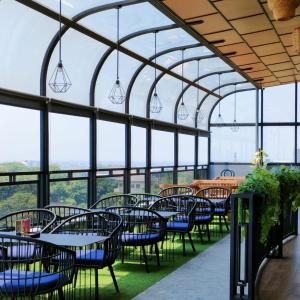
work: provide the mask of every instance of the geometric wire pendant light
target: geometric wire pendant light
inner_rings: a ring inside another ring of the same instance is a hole
[[[156,83],[157,75],[156,61],[157,49],[157,31],[155,31],[154,34],[154,47],[155,51],[154,56],[155,68],[154,70],[155,74],[154,79],[155,77],[155,83],[154,92],[151,98],[150,105],[150,109],[151,113],[160,113],[163,107],[159,97],[157,93]]]
[[[223,118],[221,114],[221,101],[219,101],[218,106],[218,115],[215,121],[215,126],[221,127],[223,123],[224,123]],[[221,81],[221,75],[219,72],[218,76],[219,80],[218,80],[219,82],[219,86],[218,84],[219,88],[219,93],[218,93],[220,97]]]
[[[120,17],[119,15],[120,7],[121,6],[117,7],[117,47],[116,51],[117,57],[117,62],[116,79],[115,83],[114,83],[112,88],[109,93],[108,98],[113,104],[122,104],[125,100],[125,92],[121,84],[119,77],[119,30],[120,28],[119,23]]]
[[[62,52],[61,39],[61,35],[62,21],[61,23],[62,7],[61,0],[60,0],[60,4],[59,11],[60,11],[59,16],[59,61],[56,67],[55,68],[53,73],[49,81],[49,86],[53,92],[58,93],[64,93],[68,91],[72,84],[67,73],[67,72],[64,67],[62,61]]]
[[[181,73],[182,79],[182,93],[181,102],[178,108],[177,114],[177,118],[180,120],[186,120],[188,118],[189,114],[187,109],[184,103],[184,91],[183,93],[184,87],[183,79],[184,75],[184,66],[183,68],[184,62],[183,64],[184,58],[184,48],[182,51],[182,65],[181,63],[182,69],[182,75]]]
[[[236,116],[236,83],[235,85],[234,101],[234,118],[233,123],[231,127],[232,132],[238,132],[239,130],[239,126],[237,125]]]

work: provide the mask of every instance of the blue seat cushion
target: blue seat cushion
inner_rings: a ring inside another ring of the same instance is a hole
[[[211,215],[197,215],[199,216],[195,216],[195,223],[207,223],[211,221],[212,221],[212,219]]]
[[[167,230],[170,231],[178,231],[185,232],[187,231],[189,227],[189,223],[185,222],[179,222],[176,221],[172,222],[168,222],[167,225]]]
[[[132,245],[130,244],[137,245],[142,244],[140,245],[148,244],[152,244],[157,242],[161,239],[161,235],[158,233],[123,233],[121,239],[123,244],[128,245]]]
[[[1,294],[18,295],[25,295],[38,294],[46,292],[54,289],[63,284],[61,283],[67,283],[63,275],[61,274],[55,274],[43,272],[40,273],[38,272],[23,271],[11,269],[4,272],[0,272],[0,286]]]
[[[214,212],[215,212],[216,215],[221,215],[225,214],[226,211],[225,208],[220,208],[216,207]]]
[[[104,250],[100,249],[96,249],[92,250],[76,250],[76,264],[82,264],[87,265],[96,264],[98,265],[102,263],[103,262],[104,254]]]
[[[15,258],[33,258],[36,253],[37,247],[33,245],[27,245],[29,244],[24,245],[20,244],[22,245],[12,246],[7,248],[7,253],[8,257]]]

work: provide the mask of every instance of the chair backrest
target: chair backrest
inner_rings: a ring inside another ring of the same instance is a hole
[[[188,222],[189,224],[189,230],[193,227],[195,215],[196,203],[192,196],[188,195],[172,195],[174,196],[165,197],[158,200],[151,206],[150,205],[150,209],[157,211],[170,211],[179,212],[176,216],[176,221],[181,221]]]
[[[144,193],[133,193],[129,194],[137,198],[138,201],[136,205],[138,207],[144,208],[148,208],[157,200],[161,198],[159,195]]]
[[[235,172],[233,170],[227,169],[223,169],[220,174],[220,176],[224,177],[227,176],[233,177],[235,176]]]
[[[196,203],[195,214],[195,218],[198,216],[210,216],[211,220],[213,218],[214,214],[215,205],[207,198],[204,197],[192,196]]]
[[[223,207],[227,209],[228,210],[230,206],[230,198],[231,192],[229,189],[222,187],[209,187],[199,191],[196,195],[196,196],[210,199],[213,203],[217,204],[218,207]]]
[[[193,190],[192,189],[192,188],[184,186],[173,186],[175,187],[171,187],[161,190],[159,195],[162,197],[166,197],[174,195],[192,195]]]
[[[97,249],[101,249],[105,252],[103,254],[102,265],[108,265],[113,263],[117,257],[121,248],[121,242],[120,237],[122,226],[122,219],[119,215],[104,211],[102,212],[88,212],[81,214],[73,216],[64,221],[51,231],[51,233],[64,233],[78,235],[97,235],[104,236],[108,237],[104,243],[100,244],[94,245]],[[82,249],[82,256],[86,250],[88,249]]]
[[[152,210],[143,208],[126,206],[121,207],[119,206],[107,208],[107,211],[113,212],[121,216],[123,220],[123,242],[125,239],[135,241],[140,239],[137,236],[142,234],[144,237],[143,241],[147,239],[147,237],[151,238],[153,234],[157,235],[155,239],[157,241],[162,241],[165,235],[166,225],[166,220],[162,217],[156,212]]]
[[[39,232],[49,232],[53,227],[56,221],[56,215],[52,212],[46,209],[27,209],[29,210],[24,210],[16,212],[11,213],[1,217],[0,220],[0,231],[15,231],[16,221],[23,219],[30,219],[30,223],[32,231]]]
[[[99,200],[90,207],[90,209],[105,209],[112,206],[135,206],[138,201],[136,197],[128,194],[122,194],[118,195],[115,195],[103,198]]]
[[[62,205],[49,205],[44,208],[48,210],[49,210],[55,214],[56,215],[59,222],[68,218],[74,215],[83,214],[81,213],[89,212],[89,210],[87,209],[74,206]]]
[[[49,293],[66,285],[72,283],[75,270],[75,256],[74,252],[56,245],[44,242],[40,240],[2,233],[0,233],[0,279],[1,283],[0,294],[0,299],[15,299],[19,297],[23,299],[32,298],[37,295]],[[24,254],[33,252],[31,249],[37,249],[38,255],[28,256]],[[11,255],[12,250],[16,253],[20,253],[23,255],[17,256]],[[55,266],[47,263],[55,259]],[[29,264],[34,266],[29,272],[28,268]],[[46,266],[47,272],[45,270]]]

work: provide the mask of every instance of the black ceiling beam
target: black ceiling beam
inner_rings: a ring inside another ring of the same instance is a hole
[[[217,54],[221,59],[234,69],[250,82],[256,87],[258,88],[258,85],[252,79],[235,64],[223,54],[220,50],[215,47],[210,43],[203,38],[200,34],[191,27],[183,20],[165,5],[162,1],[156,0],[148,0],[149,2],[167,16],[187,32],[196,39],[203,45],[204,45],[213,52]]]
[[[177,112],[180,101],[185,92],[190,88],[190,85],[186,85],[183,90],[184,91],[181,91],[177,99],[174,112],[174,122],[177,123]],[[207,77],[213,76],[214,75],[223,74],[227,73],[236,72],[235,70],[227,70],[222,72],[218,71],[214,72],[203,75],[193,80],[195,82],[196,82]]]
[[[57,44],[58,44],[60,35],[58,31],[52,39],[47,49],[43,59],[40,76],[40,95],[45,96],[47,87],[47,74],[50,61],[52,55]],[[96,13],[102,12],[108,10],[114,9],[120,6],[125,7],[131,5],[142,3],[147,1],[139,0],[123,0],[125,1],[120,1],[108,4],[97,6],[81,12],[72,18],[73,22],[77,22],[86,17]],[[62,26],[62,27],[61,35],[64,35],[71,27],[66,25]]]
[[[155,87],[161,78],[167,74],[166,72],[161,72],[153,82],[150,88],[148,93],[147,100],[146,116],[149,118],[150,118],[150,104],[152,95],[155,88]],[[214,54],[213,55],[201,56],[188,58],[183,60],[181,60],[173,64],[169,67],[168,66],[168,70],[171,70],[178,66],[187,62],[204,59],[214,58],[218,57]],[[208,93],[214,96],[216,95],[214,92],[212,92]],[[221,98],[219,97],[221,96],[217,95],[217,98]],[[192,82],[195,84],[195,82],[191,81]]]
[[[117,43],[110,40],[99,34],[64,16],[61,16],[62,23],[79,32],[97,41],[115,49],[119,49],[120,52],[133,58],[152,67],[156,68],[161,71],[179,80],[181,80],[188,84],[190,84],[208,93],[217,97],[219,96],[205,88],[196,84],[189,80],[159,65],[128,49],[121,46],[118,47]],[[36,2],[29,0],[15,0],[18,2],[39,12],[55,20],[59,20],[60,15],[56,12]]]

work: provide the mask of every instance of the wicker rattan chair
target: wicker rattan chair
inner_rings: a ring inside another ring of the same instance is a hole
[[[138,207],[144,208],[148,208],[157,200],[161,199],[162,198],[158,195],[145,193],[132,193],[129,195],[131,195],[137,198],[138,201],[136,205]]]
[[[174,195],[192,195],[193,190],[192,189],[192,188],[184,186],[176,186],[172,187],[166,188],[160,191],[159,195],[162,197],[166,197]]]
[[[105,209],[109,207],[122,206],[132,206],[136,205],[138,201],[136,197],[131,195],[125,194],[119,194],[121,195],[116,195],[103,198],[99,200],[90,207],[90,209]]]

